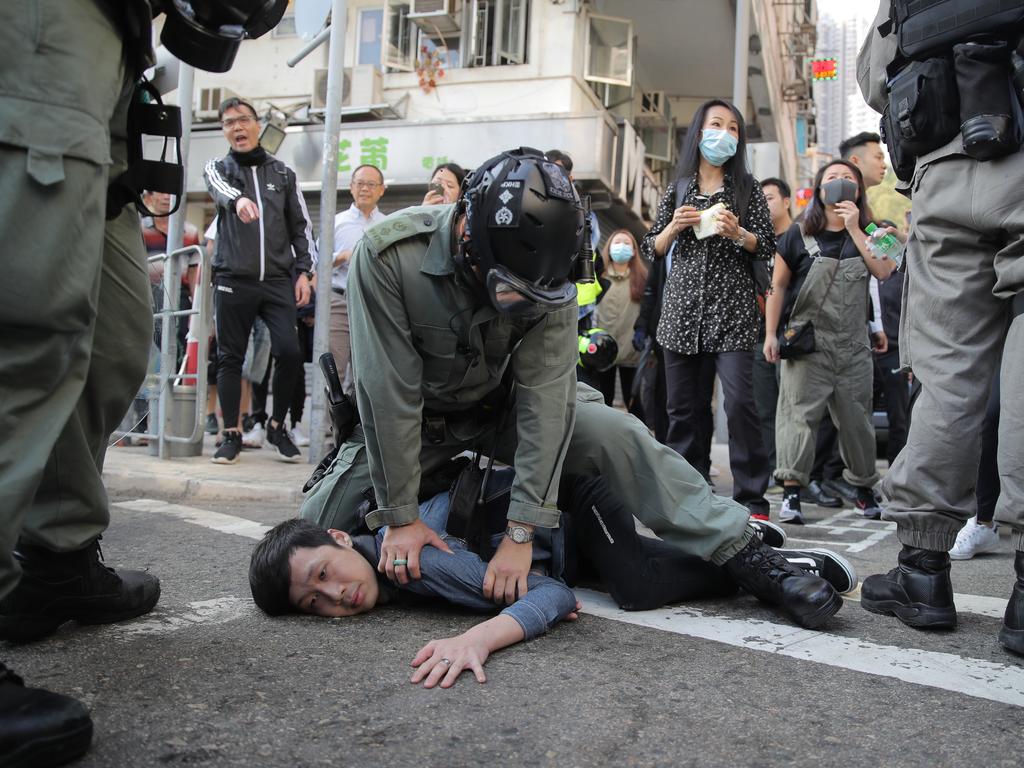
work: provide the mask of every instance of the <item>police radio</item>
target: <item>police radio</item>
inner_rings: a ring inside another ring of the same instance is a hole
[[[594,253],[592,243],[591,216],[591,197],[587,195],[582,198],[584,209],[584,223],[583,242],[580,254],[576,261],[574,282],[587,284],[595,282]]]

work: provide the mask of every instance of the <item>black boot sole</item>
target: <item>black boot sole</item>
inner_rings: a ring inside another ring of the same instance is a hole
[[[21,745],[12,753],[0,754],[0,764],[6,768],[50,768],[63,765],[84,755],[89,749],[93,733],[93,725],[91,720],[82,723],[67,731],[45,738],[40,738]]]
[[[158,602],[161,592],[158,582],[154,594],[147,597],[145,601],[125,611],[85,613],[81,609],[54,616],[30,614],[10,614],[0,616],[0,639],[17,643],[32,642],[52,634],[62,625],[73,620],[82,624],[91,625],[114,623],[134,618],[149,613]]]
[[[939,608],[918,603],[905,604],[894,600],[881,600],[877,601],[862,597],[861,604],[866,611],[880,615],[894,616],[908,626],[918,629],[954,629],[957,625],[957,615],[955,607],[947,608]]]
[[[999,643],[1006,649],[1014,653],[1024,656],[1024,629],[1011,629],[1003,624],[999,634]]]
[[[787,610],[787,614],[799,625],[809,629],[816,629],[822,625],[842,608],[843,604],[843,598],[837,593],[833,592],[829,601],[810,613],[802,614]]]

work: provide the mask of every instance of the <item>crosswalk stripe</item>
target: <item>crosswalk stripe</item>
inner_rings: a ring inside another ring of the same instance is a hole
[[[140,499],[132,501],[118,502],[114,506],[137,512],[161,514],[177,518],[181,520],[213,530],[259,540],[270,527],[260,523],[236,516],[207,510],[150,499]]]
[[[884,645],[760,620],[732,618],[710,614],[690,607],[674,607],[648,611],[628,612],[621,610],[607,594],[577,588],[576,594],[583,604],[583,612],[611,620],[709,640],[747,649],[770,653],[941,689],[1024,708],[1024,668],[946,653]]]
[[[214,625],[228,623],[256,610],[252,598],[222,597],[208,600],[189,602],[184,610],[168,610],[158,606],[145,618],[106,625],[103,632],[128,638],[144,635],[164,634],[201,625]]]

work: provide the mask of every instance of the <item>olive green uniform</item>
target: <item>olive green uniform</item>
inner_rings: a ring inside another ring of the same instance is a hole
[[[74,551],[87,545],[108,527],[110,509],[100,476],[108,437],[123,416],[145,374],[152,328],[149,287],[138,215],[131,208],[105,223],[107,175],[120,173],[126,163],[125,120],[132,84],[125,66],[121,33],[93,0],[30,0],[3,4],[0,10],[0,236],[5,254],[0,299],[0,598],[15,587],[20,573],[11,554],[19,537],[55,551]]]
[[[722,564],[750,540],[745,507],[711,494],[706,481],[675,452],[656,442],[640,420],[604,405],[600,393],[575,381],[577,305],[573,304],[529,319],[503,317],[458,271],[452,256],[454,205],[408,208],[370,228],[353,252],[348,288],[356,394],[362,425],[341,448],[329,472],[308,494],[300,514],[325,526],[351,530],[358,522],[358,506],[371,486],[379,508],[365,518],[369,528],[413,522],[418,516],[417,496],[421,479],[467,448],[481,450],[516,468],[508,518],[544,527],[558,526],[557,494],[560,474],[601,474],[641,521],[682,550]],[[516,388],[505,431],[495,437],[505,397],[499,393],[507,369]]]

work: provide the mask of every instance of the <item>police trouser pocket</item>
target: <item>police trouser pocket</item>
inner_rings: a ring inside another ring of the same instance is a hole
[[[320,479],[314,483],[304,498],[300,511],[301,517],[314,521],[326,528],[335,528],[352,532],[358,523],[358,507],[365,498],[363,494],[367,487],[372,487],[363,443],[350,442],[343,445]]]

